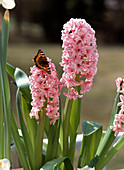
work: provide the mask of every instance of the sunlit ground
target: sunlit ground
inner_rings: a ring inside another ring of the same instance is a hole
[[[111,114],[113,104],[116,93],[115,79],[119,76],[122,76],[124,79],[124,50],[123,46],[104,46],[98,45],[98,49],[100,57],[99,56],[97,76],[95,76],[93,85],[91,91],[86,93],[82,101],[82,106],[81,121],[85,119],[94,121],[99,123],[103,125],[104,129],[105,130],[106,130]],[[8,59],[7,57],[8,62],[16,67],[18,67],[22,69],[29,75],[29,67],[33,65],[32,58],[36,55],[37,51],[37,50],[41,48],[48,57],[52,59],[52,61],[56,64],[56,68],[58,72],[59,78],[61,77],[62,69],[58,64],[61,60],[62,49],[60,44],[9,44],[8,55]],[[108,167],[108,170],[112,170],[122,168],[124,168],[124,164],[123,159],[124,161],[124,146],[118,153],[114,159],[113,159]],[[15,91],[14,89],[13,91],[13,84],[11,87],[11,91],[14,97]],[[14,103],[15,105],[14,99],[12,99],[12,103],[14,107]],[[81,130],[80,128],[80,132],[81,134]]]

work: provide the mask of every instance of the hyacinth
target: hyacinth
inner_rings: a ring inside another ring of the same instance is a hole
[[[124,123],[124,79],[123,79],[119,77],[116,81],[117,91],[118,92],[120,92],[121,93],[120,98],[120,103],[119,101],[118,106],[120,106],[120,110],[118,114],[115,115],[115,117],[114,121],[113,126],[109,127],[115,132],[115,136],[117,136],[119,132],[124,132],[124,125],[123,127]]]
[[[42,110],[44,106],[44,102],[47,102],[47,107],[45,108],[46,110],[46,115],[51,119],[50,124],[53,123],[54,125],[55,121],[59,118],[59,111],[58,113],[59,105],[59,88],[58,90],[59,81],[57,76],[57,72],[56,71],[55,66],[48,57],[47,60],[49,62],[49,66],[51,71],[51,74],[49,74],[45,71],[43,69],[39,69],[39,68],[35,66],[31,67],[31,71],[29,71],[33,74],[29,77],[30,85],[30,87],[33,101],[31,102],[32,108],[30,115],[32,117],[36,117],[34,118],[39,119],[39,111],[43,111]]]
[[[96,47],[96,43],[95,32],[87,22],[83,19],[71,19],[65,24],[64,24],[62,32],[62,37],[63,43],[62,47],[64,48],[62,56],[62,61],[59,65],[63,66],[63,72],[64,70],[62,77],[60,81],[61,83],[61,89],[64,85],[65,86],[70,89],[70,90],[69,94],[64,93],[65,95],[69,97],[69,99],[75,99],[78,97],[83,97],[83,94],[91,89],[93,78],[97,71],[97,67],[96,67],[98,59],[98,53]],[[80,91],[80,95],[76,90],[75,92],[75,87],[80,85],[84,88]]]

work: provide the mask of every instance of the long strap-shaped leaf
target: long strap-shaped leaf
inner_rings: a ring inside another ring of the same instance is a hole
[[[4,111],[5,123],[5,140],[4,142],[5,146],[4,151],[5,149],[5,154],[4,156],[9,159],[10,159],[10,112],[11,114],[10,107],[10,95],[9,84],[7,75],[6,70],[3,64],[3,60],[1,58],[0,65],[0,75],[1,83],[3,98],[3,107]]]
[[[52,159],[54,159],[58,157],[58,155],[62,154],[60,153],[61,151],[61,147],[59,141],[60,128],[61,122],[61,102],[59,97],[59,118],[54,125],[50,125],[50,121],[49,124],[46,125],[49,126],[48,142],[46,156],[46,162]],[[53,147],[54,149],[54,150],[52,149]]]
[[[31,108],[31,95],[29,87],[29,80],[27,76],[21,69],[17,68],[16,67],[14,74],[16,84],[19,89],[20,87],[20,89],[22,96],[23,111],[25,119],[28,129],[29,133],[33,148],[34,148],[35,138],[37,127],[37,123],[36,119],[32,118],[32,120],[29,115]]]
[[[11,126],[11,130],[13,139],[18,153],[22,166],[24,170],[30,170],[29,165],[27,161],[27,160],[24,147],[19,135],[18,130],[16,123],[16,122],[13,112],[11,114],[11,123],[12,121]]]
[[[32,143],[33,151],[34,153],[35,146],[36,134],[37,128],[37,124],[36,120],[33,120],[36,118],[30,118],[30,114],[29,116],[31,109],[31,105],[32,104],[28,103],[27,102],[23,96],[22,97],[22,105],[23,113],[25,118],[26,124],[28,129],[31,142]],[[35,153],[34,154],[35,156]]]
[[[7,63],[6,64],[6,69],[7,71],[13,79],[15,79],[14,75],[15,71],[15,69],[11,64]]]
[[[65,169],[68,170],[73,170],[73,167],[70,160],[68,159],[70,158],[65,157],[61,158],[55,159],[46,163],[41,169],[44,170],[53,170],[60,169],[61,162],[62,163],[66,164],[65,165]]]
[[[3,155],[4,157],[3,152],[3,147],[4,149],[3,144],[3,130],[4,132],[3,124],[4,126],[3,121],[3,108],[2,95],[1,81],[0,79],[0,159],[3,159],[4,158]]]
[[[1,121],[1,139],[3,142],[3,137],[2,132],[3,134],[3,128],[4,130],[4,141],[3,145],[4,153],[3,157],[10,159],[10,95],[9,84],[7,75],[5,67],[6,55],[7,51],[7,44],[4,44],[3,46],[3,42],[8,42],[9,19],[9,13],[10,12],[6,11],[4,16],[2,25],[0,24],[0,77],[1,89],[1,93],[0,95],[2,96],[1,99],[1,109],[0,109],[2,112],[2,108],[3,106],[4,122],[4,129],[2,126],[3,125],[2,120],[3,122],[3,117],[0,118],[2,118]],[[2,29],[2,26],[5,26],[6,28],[4,29]],[[2,20],[0,16],[0,21],[1,23],[1,19]],[[5,25],[5,21],[6,23],[6,27]],[[5,14],[8,13],[8,15]],[[0,151],[3,152],[3,150]],[[5,52],[6,50],[6,53],[3,52]],[[1,13],[0,15],[1,17]]]
[[[30,103],[32,99],[31,100],[31,95],[29,87],[29,80],[27,76],[24,72],[25,71],[20,70],[22,69],[16,68],[14,74],[15,80],[18,88],[20,88],[20,91],[24,97],[27,101],[28,102]]]
[[[97,148],[101,138],[102,132],[102,127],[100,124],[90,121],[86,121],[85,119],[82,123],[82,127],[83,137],[81,149],[78,163],[78,167],[80,168],[86,165],[90,160],[94,158]]]
[[[36,166],[35,161],[33,154],[33,150],[29,135],[28,130],[27,132],[27,128],[25,124],[23,119],[21,110],[20,106],[20,102],[19,97],[20,89],[18,88],[16,97],[16,101],[17,111],[18,115],[21,128],[24,140],[26,150],[28,158],[30,164],[31,170],[36,170]]]
[[[106,154],[104,158],[102,160],[102,164],[99,164],[99,167],[96,169],[102,169],[106,166],[104,165],[107,165],[109,162],[117,152],[124,144],[124,133],[118,140],[110,149]]]
[[[45,100],[44,104],[44,108],[43,106],[42,111],[39,112],[40,117],[39,118],[39,123],[37,129],[36,139],[35,146],[35,158],[37,169],[39,170],[39,169],[42,165],[42,151],[43,143],[44,131],[45,125],[46,113],[46,109],[47,103]]]
[[[2,24],[2,45],[3,51],[2,49],[2,54],[4,65],[6,65],[7,50],[8,43],[9,31],[9,12],[10,11],[6,10],[4,16]]]
[[[3,159],[4,154],[3,151],[4,148],[3,143],[3,130],[4,132],[3,123],[3,104],[2,100],[3,100],[2,96],[2,92],[1,79],[0,80],[0,159]],[[2,21],[1,23],[2,19],[2,15],[0,12],[0,60],[2,63],[1,59],[2,61],[2,44],[1,33],[2,29],[1,31],[2,27]]]
[[[97,166],[96,164],[96,170],[98,166],[99,167],[100,164],[100,167],[103,162],[102,159],[108,150],[115,139],[114,133],[111,128],[109,127],[113,125],[113,121],[114,121],[115,114],[117,114],[119,110],[119,106],[117,106],[117,105],[119,101],[119,97],[120,93],[118,92],[116,96],[114,104],[111,118],[110,123],[107,130],[105,135],[99,145],[96,155],[98,155],[100,157],[100,161],[99,159]],[[99,168],[97,169],[99,170]]]
[[[15,80],[16,83],[15,83],[18,88],[19,86],[22,96],[22,106],[25,119],[26,123],[26,124],[28,128],[29,133],[33,148],[34,150],[35,142],[35,138],[37,127],[37,121],[33,118],[31,119],[29,115],[31,108],[31,103],[30,105],[31,98],[29,86],[29,80],[27,76],[22,70],[18,68],[14,68],[13,66],[8,63],[6,64],[6,68],[11,77]]]
[[[56,121],[55,125],[50,125],[49,134],[48,138],[48,142],[46,156],[46,162],[52,159],[53,159],[57,158],[58,154],[59,139],[59,135],[60,125],[59,121],[61,121],[60,120]]]

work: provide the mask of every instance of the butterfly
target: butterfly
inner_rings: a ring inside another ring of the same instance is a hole
[[[44,70],[49,74],[51,74],[51,71],[49,67],[49,62],[48,62],[46,57],[42,50],[38,50],[38,52],[36,56],[34,57],[34,61],[37,67]]]

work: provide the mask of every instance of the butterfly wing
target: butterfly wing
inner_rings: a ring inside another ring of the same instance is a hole
[[[42,52],[44,51],[39,50],[37,54],[34,59],[34,63],[35,62],[37,67],[44,70],[49,74],[51,74],[51,71],[49,67],[49,62],[48,62],[46,57],[44,53]]]

